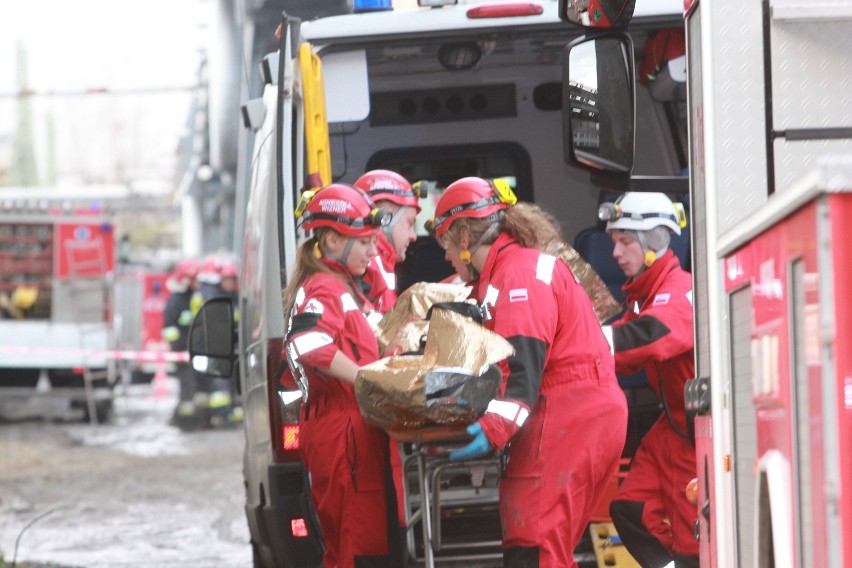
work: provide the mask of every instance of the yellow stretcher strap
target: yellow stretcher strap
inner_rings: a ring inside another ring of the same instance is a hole
[[[307,175],[306,190],[317,189],[331,183],[331,165],[328,127],[325,104],[324,85],[320,58],[314,53],[309,43],[304,43],[300,46],[299,57],[302,80],[302,91],[305,113],[305,129],[307,161]]]

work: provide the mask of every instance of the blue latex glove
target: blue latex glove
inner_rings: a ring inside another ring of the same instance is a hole
[[[465,432],[474,437],[472,441],[465,446],[448,454],[448,460],[453,461],[471,460],[487,456],[491,450],[490,443],[486,436],[482,430],[481,426],[478,422],[468,426]]]

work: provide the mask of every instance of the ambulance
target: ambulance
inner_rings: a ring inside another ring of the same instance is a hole
[[[611,259],[611,241],[597,221],[597,205],[627,188],[622,179],[603,170],[592,179],[585,168],[565,158],[563,139],[568,100],[581,98],[590,116],[610,92],[592,90],[581,94],[564,79],[566,46],[585,32],[560,18],[558,0],[483,2],[455,0],[420,0],[418,9],[393,11],[387,2],[355,2],[356,13],[302,22],[283,14],[278,50],[262,59],[258,71],[264,83],[263,95],[244,103],[241,116],[251,135],[251,174],[243,201],[246,205],[237,329],[229,302],[211,301],[197,315],[189,340],[195,368],[227,377],[236,364],[245,411],[245,508],[256,567],[320,566],[323,543],[311,504],[309,482],[298,451],[298,389],[281,385],[281,348],[286,327],[281,302],[300,238],[293,213],[301,192],[333,182],[351,183],[367,170],[390,169],[429,188],[417,226],[420,232],[397,276],[400,290],[415,281],[438,281],[452,272],[439,246],[423,229],[424,221],[433,216],[435,199],[450,182],[465,176],[506,179],[521,200],[539,202],[560,220],[567,243],[583,238],[584,254],[602,259],[613,291],[619,293],[621,273]],[[405,552],[407,563],[440,562],[500,563],[500,533],[494,472],[462,471],[443,480],[431,540],[418,530],[407,530]],[[628,106],[635,109],[637,142],[632,164],[637,186],[684,195],[688,190],[685,116],[680,116],[686,97],[656,96],[648,89],[638,90]],[[644,45],[661,30],[683,31],[682,0],[649,0],[637,3],[629,35],[637,49],[625,53],[624,65],[637,66],[645,58]],[[589,122],[582,136],[588,149],[600,144],[598,128]],[[576,552],[586,567],[597,560],[591,550]],[[637,386],[636,401],[648,401]],[[422,519],[412,514],[412,527]]]

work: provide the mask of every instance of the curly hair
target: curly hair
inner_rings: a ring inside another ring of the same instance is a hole
[[[492,244],[502,232],[508,233],[523,246],[548,252],[552,252],[554,246],[562,240],[559,224],[551,214],[535,204],[522,202],[510,207],[503,212],[499,220],[499,231],[482,243],[486,245]],[[449,228],[441,239],[442,243],[457,242],[464,231],[468,232],[473,243],[477,242],[493,223],[489,219],[458,218]]]

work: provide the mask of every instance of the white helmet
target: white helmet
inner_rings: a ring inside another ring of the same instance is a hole
[[[664,193],[648,192],[629,192],[624,194],[613,203],[609,202],[601,204],[598,211],[599,220],[607,221],[606,231],[623,230],[646,231],[658,226],[664,226],[670,229],[677,235],[681,235],[681,228],[686,226],[686,215],[681,203],[673,203]]]

